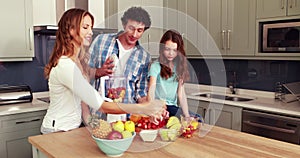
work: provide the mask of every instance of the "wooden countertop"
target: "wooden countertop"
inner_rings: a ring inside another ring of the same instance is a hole
[[[300,145],[292,144],[284,142],[266,138],[245,133],[214,126],[204,125],[198,133],[189,139],[179,138],[175,141],[159,148],[148,151],[140,152],[126,151],[122,157],[130,158],[143,157],[168,157],[172,158],[177,157],[186,157],[191,158],[206,157],[210,158],[221,157],[235,157],[233,158],[242,157],[273,157],[288,157],[293,158],[300,157]],[[80,128],[71,131],[55,133],[43,135],[32,136],[28,138],[29,142],[36,148],[41,151],[49,157],[61,157],[66,158],[70,157],[74,158],[79,157],[83,157],[87,158],[94,157],[106,157],[104,153],[100,150],[90,135],[89,131],[85,128]],[[145,144],[139,146],[151,146],[151,143],[140,142],[138,134],[135,138],[133,143],[143,143]]]

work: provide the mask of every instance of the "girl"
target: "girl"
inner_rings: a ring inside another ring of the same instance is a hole
[[[58,29],[56,35],[55,45],[48,64],[46,66],[44,72],[48,81],[50,100],[50,104],[49,106],[41,127],[41,132],[45,134],[46,133],[71,130],[79,127],[82,121],[81,113],[86,114],[88,109],[87,105],[100,111],[107,113],[121,114],[124,113],[144,113],[150,115],[155,114],[160,115],[162,107],[165,103],[157,100],[151,103],[135,104],[128,104],[104,102],[102,98],[99,94],[88,82],[90,76],[94,76],[88,74],[89,70],[87,65],[88,57],[85,52],[86,48],[91,44],[92,38],[92,30],[94,23],[94,17],[88,12],[81,9],[73,8],[65,12],[62,16],[58,24]],[[82,101],[87,104],[81,104]]]
[[[173,116],[183,114],[186,118],[190,118],[190,113],[189,115],[187,101],[184,88],[184,82],[189,79],[189,74],[187,66],[186,54],[185,53],[183,40],[181,35],[177,31],[173,30],[169,30],[165,32],[160,41],[159,54],[158,61],[152,62],[149,73],[150,78],[149,85],[149,92],[148,99],[153,99],[153,97],[165,100],[167,105],[167,111],[169,112],[169,116]],[[179,110],[179,104],[181,107],[183,111]]]

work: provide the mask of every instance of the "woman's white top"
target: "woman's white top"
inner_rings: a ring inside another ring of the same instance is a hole
[[[81,101],[83,101],[91,107],[95,109],[99,109],[103,103],[103,99],[100,95],[90,84],[84,77],[81,72],[77,65],[69,58],[63,55],[59,60],[57,66],[52,68],[49,77],[48,85],[49,85],[50,104],[42,124],[42,128],[51,129],[51,131],[66,131],[77,128],[81,125],[82,119]]]

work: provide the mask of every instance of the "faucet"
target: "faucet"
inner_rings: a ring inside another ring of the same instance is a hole
[[[233,71],[232,76],[232,82],[230,82],[229,81],[228,86],[230,90],[231,94],[237,94],[236,86],[237,84],[237,76],[235,71]]]

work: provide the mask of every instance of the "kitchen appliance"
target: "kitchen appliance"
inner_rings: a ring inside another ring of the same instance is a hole
[[[123,76],[104,76],[100,78],[100,83],[99,92],[102,96],[105,101],[112,102],[120,102],[120,103],[124,101],[124,98],[126,94],[126,90],[127,78]],[[109,122],[113,122],[120,121],[118,120],[126,121],[126,114],[107,114],[107,121]]]
[[[300,37],[299,39],[300,31],[300,19],[288,19],[290,20],[269,21],[260,22],[259,24],[260,34],[260,48],[261,52],[268,53],[280,53],[284,52],[289,53],[299,53],[300,51]]]
[[[300,82],[295,82],[291,83],[283,84],[283,86],[293,94],[298,101],[300,101]]]
[[[0,87],[0,105],[4,105],[11,104],[20,103],[31,102],[33,98],[32,92],[29,86],[25,85],[22,85],[18,86],[6,86]]]
[[[271,113],[246,109],[242,109],[242,132],[244,132],[261,136],[278,140],[296,144],[300,144],[300,118]]]

